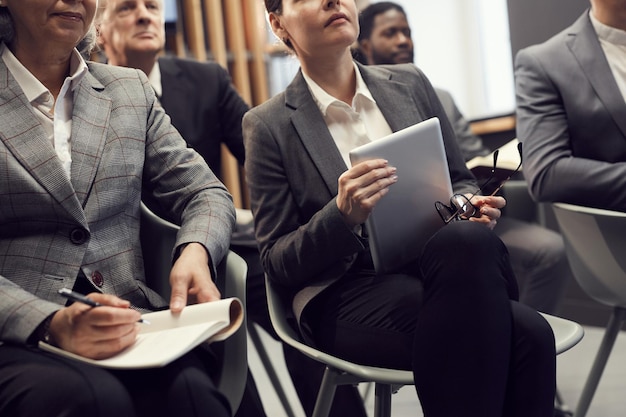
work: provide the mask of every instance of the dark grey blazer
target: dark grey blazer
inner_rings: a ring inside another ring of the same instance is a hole
[[[338,190],[338,178],[347,168],[310,93],[303,76],[300,72],[285,91],[247,113],[243,122],[246,157],[247,182],[250,188],[252,209],[255,217],[257,238],[264,268],[272,279],[297,291],[309,287],[300,300],[298,310],[320,290],[343,275],[351,266],[360,252],[367,250],[362,239],[346,226],[338,209],[335,200]],[[475,180],[466,168],[456,143],[453,131],[430,83],[419,69],[410,64],[385,67],[359,66],[363,78],[392,130],[396,131],[435,116],[442,120],[442,129],[453,183],[456,191],[475,191]]]
[[[70,180],[26,97],[0,58],[0,342],[23,343],[45,317],[66,303],[56,292],[62,287],[72,287],[80,271],[94,282],[92,288],[128,299],[135,306],[149,308],[166,305],[165,301],[146,286],[139,236],[139,211],[142,186],[148,187],[182,225],[177,237],[177,245],[195,241],[204,243],[215,265],[227,251],[234,222],[234,209],[230,195],[196,152],[188,148],[158,103],[145,75],[137,70],[100,64],[89,63],[89,70],[74,92],[71,141],[72,163]]]
[[[524,174],[528,181],[532,195],[539,201],[559,201],[626,211],[626,103],[618,88],[589,17],[588,10],[569,27],[544,43],[521,50],[516,57],[515,70],[517,105],[517,136],[523,142],[524,160]]]

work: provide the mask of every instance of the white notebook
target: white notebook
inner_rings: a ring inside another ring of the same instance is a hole
[[[221,341],[231,336],[243,324],[243,306],[240,300],[236,298],[228,298],[216,301],[186,306],[180,314],[173,315],[170,310],[159,311],[141,315],[151,324],[141,324],[141,330],[134,344],[127,349],[110,358],[98,360],[86,358],[39,341],[39,348],[43,350],[105,368],[132,369],[162,367],[177,359],[203,342]]]
[[[352,166],[367,159],[382,158],[388,160],[390,165],[397,168],[398,181],[390,187],[388,192],[375,206],[366,223],[366,228],[375,269],[377,273],[385,273],[397,269],[419,257],[425,243],[444,224],[433,203],[438,200],[447,203],[452,195],[452,188],[439,120],[435,117],[353,149],[349,154]]]

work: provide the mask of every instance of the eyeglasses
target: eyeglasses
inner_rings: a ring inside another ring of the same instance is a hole
[[[478,209],[470,202],[473,197],[481,193],[486,187],[495,177],[499,150],[495,150],[493,154],[493,167],[487,180],[472,195],[468,197],[462,194],[455,194],[451,197],[449,206],[439,201],[435,201],[435,207],[440,216],[445,224],[459,220],[465,220],[477,214]],[[519,171],[522,165],[522,144],[518,143],[517,148],[520,158],[520,162],[514,171],[498,184],[494,190],[488,196],[492,196],[499,192],[506,182],[510,180],[513,175]]]

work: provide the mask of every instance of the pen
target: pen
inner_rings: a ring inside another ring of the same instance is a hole
[[[60,295],[73,301],[78,302],[94,307],[102,306],[102,304],[98,302],[93,300],[85,295],[78,293],[67,288],[62,288],[57,291]],[[150,324],[150,322],[144,319],[141,319],[137,321],[140,323]]]

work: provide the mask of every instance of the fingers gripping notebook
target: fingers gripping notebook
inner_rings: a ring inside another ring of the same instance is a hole
[[[376,272],[381,273],[392,271],[418,258],[425,243],[444,224],[434,206],[434,201],[447,201],[453,193],[450,178],[440,125],[438,118],[432,118],[351,150],[349,157],[353,166],[363,161],[376,158],[388,159],[389,165],[397,168],[398,181],[389,188],[389,192],[377,203],[366,222],[371,252]]]

